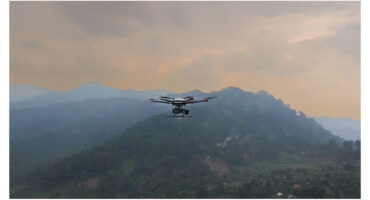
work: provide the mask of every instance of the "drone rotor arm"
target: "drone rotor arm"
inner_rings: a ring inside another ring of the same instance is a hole
[[[215,98],[217,97],[208,97],[206,98],[205,98],[201,100],[195,100],[185,101],[186,103],[185,104],[199,103],[202,102],[208,102],[209,99]]]
[[[151,102],[158,103],[163,103],[170,104],[173,102],[171,101],[165,101],[161,100],[149,99]]]

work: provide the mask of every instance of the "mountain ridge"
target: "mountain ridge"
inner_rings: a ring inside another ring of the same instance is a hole
[[[146,100],[155,96],[161,96],[166,95],[173,92],[162,90],[150,90],[138,91],[130,89],[125,90],[123,89],[109,87],[101,84],[97,82],[89,82],[78,86],[67,91],[53,90],[47,90],[46,92],[35,95],[31,98],[27,98],[23,100],[15,101],[10,100],[10,109],[18,109],[36,107],[40,107],[53,104],[60,103],[76,101],[81,101],[91,99],[105,99],[109,98],[122,97],[142,100]],[[16,92],[20,93],[23,91],[17,91],[14,87],[10,86],[11,94]],[[32,87],[38,87],[36,86],[29,86]]]
[[[356,120],[348,117],[344,117],[330,118],[326,116],[323,116],[319,117],[313,117],[313,120],[314,119],[325,128],[329,130],[334,134],[348,140],[360,140],[361,138],[361,120]]]
[[[10,102],[17,102],[31,99],[40,95],[45,94],[51,91],[50,89],[42,88],[42,87],[24,84],[17,84],[13,85],[10,85],[9,92],[10,92],[9,97],[10,95]]]
[[[147,101],[127,99],[127,98],[118,97],[109,99],[100,99],[68,102],[53,104],[35,108],[27,108],[15,110],[10,110],[10,163],[11,183],[20,178],[27,172],[37,166],[53,162],[71,153],[85,149],[94,144],[100,143],[111,136],[123,130],[131,125],[152,115],[161,113],[165,111],[164,107],[160,105],[154,105]]]
[[[327,186],[325,191],[314,186],[304,185],[307,189],[293,190],[286,184],[277,184],[276,179],[266,177],[252,166],[265,164],[272,165],[268,174],[278,170],[284,170],[290,178],[288,184],[302,181],[300,177],[292,176],[295,166],[299,164],[299,170],[304,171],[325,167],[320,171],[313,171],[312,181],[332,171],[338,172],[337,176],[342,177],[343,166],[336,163],[349,157],[342,155],[341,139],[333,135],[312,119],[306,117],[302,112],[298,113],[285,105],[283,101],[275,98],[266,92],[253,93],[233,88],[228,88],[208,94],[217,96],[216,100],[203,104],[189,106],[193,118],[167,118],[165,114],[153,116],[146,120],[139,122],[105,142],[92,148],[73,155],[59,161],[50,167],[37,169],[28,175],[27,181],[22,184],[23,190],[11,194],[15,197],[100,198],[167,198],[190,197],[206,198],[225,197],[222,191],[229,191],[229,197],[254,198],[275,198],[276,190],[293,193],[299,197],[326,197],[337,194],[334,187],[341,187],[342,182]],[[353,197],[358,194],[358,175],[351,179],[343,177],[343,180],[351,184],[356,190],[346,191],[343,195]],[[263,193],[258,193],[262,188],[252,182],[260,180],[263,176],[270,184]],[[227,166],[229,173],[219,175],[210,168]],[[225,182],[236,182],[235,187],[219,186]],[[350,164],[354,166],[348,173],[357,173],[355,164]],[[252,172],[259,175],[254,179],[249,178]],[[352,147],[347,153],[356,154]],[[330,180],[335,177],[328,174]],[[348,158],[357,159],[356,155]],[[322,163],[324,158],[328,164]],[[248,187],[250,192],[242,188]]]

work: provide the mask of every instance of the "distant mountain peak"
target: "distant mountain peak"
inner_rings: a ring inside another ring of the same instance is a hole
[[[196,89],[197,90],[193,90],[180,94],[182,96],[200,96],[204,94],[205,93],[200,90]]]
[[[321,119],[336,119],[341,120],[339,119],[346,120],[360,121],[362,120],[358,120],[350,117],[335,117],[321,116],[317,116],[319,117],[314,117],[312,118]]]
[[[272,95],[270,93],[264,90],[261,90],[255,93],[258,95]]]
[[[230,86],[226,88],[224,88],[220,91],[226,90],[230,91],[234,91],[245,92],[245,91],[238,87],[234,86]]]
[[[348,140],[354,140],[361,139],[361,122],[362,121],[353,119],[346,117],[331,118],[326,116],[323,116],[319,117],[313,117],[314,120],[320,124],[326,129],[330,130],[333,134],[341,137]]]
[[[25,84],[16,84],[14,85],[10,85],[10,100],[11,102],[15,102],[19,101],[28,100],[33,98],[47,93],[51,91],[51,90],[37,86]]]
[[[220,91],[216,92],[217,94],[222,95],[228,96],[232,97],[233,95],[233,98],[240,98],[240,97],[245,95],[249,95],[253,94],[252,92],[244,91],[243,89],[236,87],[231,86],[231,87],[221,89]]]

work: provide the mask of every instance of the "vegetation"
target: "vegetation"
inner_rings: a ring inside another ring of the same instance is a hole
[[[360,142],[346,141],[334,136],[311,119],[307,118],[303,113],[297,113],[265,92],[255,94],[244,92],[235,88],[230,88],[217,93],[218,99],[206,105],[192,107],[193,117],[185,119],[167,118],[163,115],[156,116],[135,125],[118,135],[114,136],[108,141],[89,150],[85,150],[59,161],[50,167],[36,169],[29,173],[26,180],[12,187],[11,198],[293,198],[360,198]]]
[[[151,115],[162,113],[162,109],[148,102],[124,98],[112,98],[108,99],[89,100],[78,102],[74,102],[62,103],[35,108],[18,109],[10,111],[10,169],[11,185],[16,184],[23,179],[25,174],[38,166],[47,166],[66,156],[91,147],[108,139],[113,135],[118,134],[128,127],[139,121],[146,119]]]

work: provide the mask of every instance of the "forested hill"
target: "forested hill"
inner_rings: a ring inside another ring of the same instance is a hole
[[[12,189],[10,197],[21,198],[158,198],[289,198],[360,198],[360,182],[359,157],[360,145],[346,142],[342,145],[342,140],[336,137],[312,120],[286,106],[283,102],[264,92],[255,93],[245,92],[237,88],[228,88],[211,94],[218,97],[209,103],[190,106],[192,118],[167,118],[165,114],[152,117],[131,127],[105,143],[66,158],[47,168],[39,168],[28,175],[27,181]]]
[[[39,107],[20,109],[10,111],[10,181],[12,185],[20,179],[24,178],[24,175],[36,167],[49,165],[60,159],[103,142],[134,124],[150,117],[167,111],[166,105],[153,104],[148,101],[139,100],[135,100],[127,98],[110,98],[108,99],[94,99],[61,103]]]

